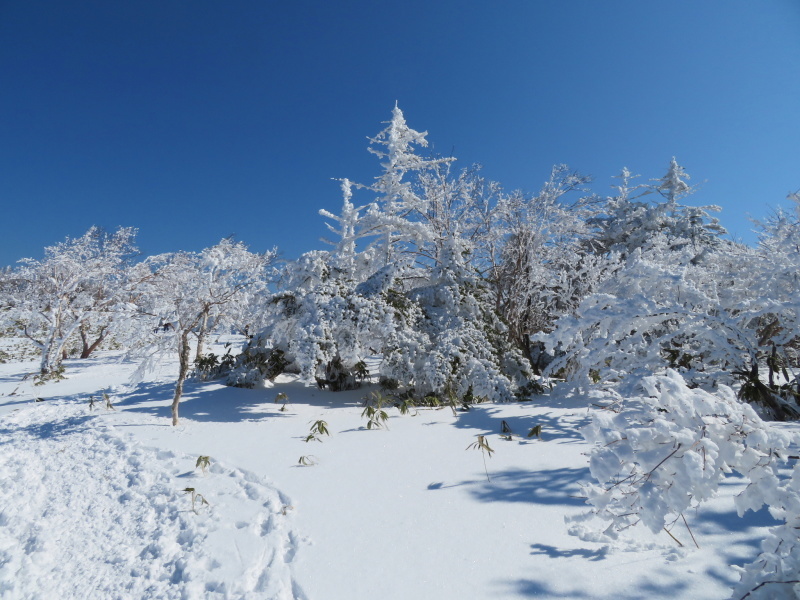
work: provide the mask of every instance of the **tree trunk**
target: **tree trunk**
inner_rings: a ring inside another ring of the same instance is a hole
[[[49,374],[52,368],[51,353],[52,343],[49,339],[43,345],[41,357],[40,362],[40,374],[45,375]]]
[[[208,311],[204,311],[201,318],[200,322],[200,326],[199,330],[196,335],[197,337],[197,346],[195,356],[195,362],[202,356],[204,341],[207,331],[208,320],[209,316]]]
[[[190,332],[185,330],[180,332],[179,345],[179,372],[172,404],[172,426],[178,426],[178,409],[183,390],[183,386],[188,374],[190,365],[189,360],[190,350],[188,337]]]
[[[82,351],[80,357],[82,359],[88,358],[92,353],[102,342],[105,338],[107,330],[106,326],[101,329],[98,336],[93,342],[89,343],[88,333],[85,327],[81,326],[79,330],[82,344]]]

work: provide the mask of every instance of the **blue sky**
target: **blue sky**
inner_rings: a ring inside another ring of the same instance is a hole
[[[564,163],[595,178],[594,191],[606,193],[623,165],[647,179],[663,175],[673,154],[701,188],[687,203],[722,205],[721,222],[739,239],[755,242],[747,214],[761,219],[800,186],[800,8],[797,0],[615,1],[474,1],[466,0],[229,2],[207,1],[75,2],[30,0],[0,3],[0,266],[41,254],[43,246],[83,233],[90,225],[139,227],[139,246],[144,254],[202,249],[233,233],[257,252],[276,246],[289,257],[323,246],[317,239],[327,233],[318,209],[337,211],[342,201],[336,177],[368,182],[380,173],[377,159],[366,151],[367,137],[379,132],[397,100],[412,128],[427,131],[434,151],[457,156],[462,167],[480,161],[485,177],[502,182],[507,189],[538,190],[553,164]]]

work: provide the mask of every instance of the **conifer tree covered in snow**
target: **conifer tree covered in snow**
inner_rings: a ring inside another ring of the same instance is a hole
[[[342,379],[345,387],[356,384],[354,371],[368,356],[381,355],[379,375],[397,381],[418,394],[480,396],[507,401],[528,377],[521,357],[508,342],[507,328],[495,314],[493,298],[469,261],[478,247],[477,239],[486,239],[491,226],[486,220],[491,211],[485,199],[493,193],[472,171],[450,179],[448,166],[453,159],[425,159],[414,153],[414,146],[426,146],[425,135],[408,128],[399,107],[394,109],[390,125],[373,139],[370,151],[382,159],[383,174],[370,186],[341,183],[344,197],[341,215],[321,211],[322,215],[336,223],[327,227],[340,238],[331,252],[309,252],[286,267],[279,291],[267,309],[267,327],[249,346],[229,380],[235,385],[251,385],[280,371],[276,366],[300,373],[306,381],[315,378],[323,386]],[[372,202],[359,207],[352,204],[353,189],[375,193]]]
[[[418,192],[413,178],[437,166],[451,162],[452,158],[427,159],[416,153],[415,147],[427,148],[426,132],[419,132],[408,127],[402,112],[396,105],[392,113],[392,118],[387,127],[369,141],[373,144],[367,149],[380,159],[383,171],[373,184],[364,187],[377,195],[369,208],[367,226],[380,236],[373,242],[378,250],[379,266],[385,266],[392,263],[397,253],[402,251],[407,243],[419,247],[431,236],[430,227],[416,219],[410,218],[414,213],[425,213],[425,200]]]
[[[548,373],[559,373],[583,385],[598,381],[619,381],[627,375],[658,371],[667,367],[679,369],[694,382],[721,380],[731,384],[734,370],[744,368],[755,344],[747,331],[748,321],[736,308],[729,269],[742,253],[741,247],[720,237],[725,232],[706,210],[677,204],[677,199],[691,190],[680,177],[687,177],[673,159],[666,177],[657,181],[656,190],[664,194],[666,201],[650,204],[638,199],[652,191],[644,187],[631,187],[631,174],[623,169],[617,195],[607,201],[605,213],[591,219],[599,228],[596,239],[610,264],[591,294],[587,295],[555,324],[552,335],[540,334],[536,337],[558,356],[549,366]]]

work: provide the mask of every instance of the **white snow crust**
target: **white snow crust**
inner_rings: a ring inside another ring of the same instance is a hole
[[[388,407],[388,430],[366,430],[361,399],[374,388],[334,393],[306,386],[288,376],[280,376],[270,388],[232,389],[215,382],[187,383],[179,427],[170,426],[169,409],[177,366],[169,360],[136,387],[126,384],[136,365],[106,352],[93,359],[67,361],[67,380],[36,387],[22,376],[36,369],[35,362],[0,365],[0,599],[9,600],[40,598],[80,599],[197,598],[328,600],[487,599],[728,599],[741,574],[730,566],[751,564],[776,521],[765,509],[739,517],[734,499],[747,482],[733,475],[721,481],[716,495],[685,514],[700,547],[696,549],[682,523],[671,531],[685,546],[680,549],[666,533],[635,527],[614,543],[569,535],[567,522],[587,511],[580,484],[590,481],[589,446],[579,431],[590,423],[589,406],[603,398],[554,394],[534,402],[478,405],[455,416],[450,409],[419,409],[414,417]],[[303,442],[313,421],[324,419],[331,434],[320,441]],[[483,434],[495,453],[486,459],[488,482],[479,450],[466,449]],[[212,465],[206,474],[194,466],[199,455],[210,455]],[[210,502],[192,510],[190,486]],[[525,438],[532,426],[542,424],[542,440]],[[514,431],[511,441],[500,436],[503,420]],[[106,409],[100,396],[108,390],[115,410]],[[289,396],[284,412],[274,398],[281,392]],[[314,457],[315,466],[298,465],[300,456]],[[90,395],[98,401],[90,411]]]

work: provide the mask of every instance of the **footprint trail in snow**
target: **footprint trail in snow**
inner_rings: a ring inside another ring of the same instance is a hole
[[[285,496],[255,475],[214,463],[206,475],[194,470],[194,458],[141,447],[79,406],[66,403],[49,403],[16,411],[0,421],[0,598],[204,598],[307,600],[292,576],[291,564],[300,538],[292,529],[290,503]],[[209,503],[192,510],[191,496],[181,490],[194,487]]]

